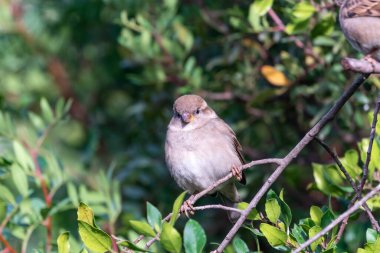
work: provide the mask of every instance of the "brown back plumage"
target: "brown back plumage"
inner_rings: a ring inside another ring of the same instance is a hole
[[[347,0],[342,4],[341,9],[341,14],[344,18],[365,17],[380,17],[380,1],[378,0]]]

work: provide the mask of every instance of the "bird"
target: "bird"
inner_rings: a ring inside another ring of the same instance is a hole
[[[346,38],[355,49],[365,54],[365,59],[373,65],[375,61],[380,62],[380,0],[345,0],[341,2],[339,14],[339,20],[341,28]]]
[[[246,182],[245,175],[239,167],[245,163],[242,155],[242,148],[238,141],[234,132],[228,124],[223,121],[207,103],[202,97],[192,94],[184,95],[176,99],[173,106],[173,115],[167,129],[165,145],[165,158],[167,166],[171,175],[179,186],[190,193],[191,197],[185,203],[190,210],[194,210],[191,202],[194,194],[198,193],[210,186],[231,172],[235,176],[208,194],[220,193],[227,199],[223,199],[230,205],[242,201],[235,185],[236,180],[245,185]]]

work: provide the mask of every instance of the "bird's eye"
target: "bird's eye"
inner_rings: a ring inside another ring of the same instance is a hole
[[[179,118],[181,116],[180,113],[176,112],[175,113],[175,117]]]
[[[199,114],[200,113],[200,109],[198,108],[195,112],[195,114]]]

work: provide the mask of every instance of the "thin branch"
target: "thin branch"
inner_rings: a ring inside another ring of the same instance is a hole
[[[0,242],[3,243],[5,247],[4,252],[8,251],[8,252],[12,253],[16,253],[16,252],[6,239],[3,236],[1,232],[0,235]]]
[[[331,150],[328,145],[318,138],[317,137],[313,139],[318,142],[330,155],[336,163],[337,164],[339,168],[345,176],[347,180],[355,191],[355,195],[349,206],[350,207],[354,204],[357,198],[359,191],[358,187],[356,185],[351,177],[343,165],[340,161],[336,153]],[[370,209],[366,203],[364,203],[363,208],[364,208],[371,223],[373,228],[374,229],[380,233],[380,228],[378,223],[372,213]],[[343,221],[338,233],[336,241],[336,244],[340,239],[344,231],[345,227],[347,224],[348,218]]]
[[[300,152],[304,149],[306,145],[310,143],[313,139],[321,130],[328,123],[333,120],[337,113],[354,93],[369,76],[369,74],[361,74],[354,80],[350,86],[337,101],[332,107],[320,120],[301,140],[282,160],[277,168],[267,180],[251,201],[248,206],[226,236],[215,252],[217,253],[221,253],[229,243],[237,232],[241,226],[252,209],[256,207],[258,203],[268,190],[275,181],[281,174],[294,158],[296,158]]]
[[[380,91],[379,93],[373,115],[373,119],[371,127],[369,145],[367,151],[367,155],[365,163],[363,167],[363,172],[362,179],[359,186],[359,190],[357,194],[360,199],[360,197],[362,192],[366,181],[367,180],[369,164],[370,164],[372,148],[376,132],[377,117],[380,109]]]
[[[193,204],[202,197],[218,187],[218,186],[232,178],[233,176],[232,172],[231,172],[224,177],[217,181],[213,184],[202,191],[194,195],[194,197],[192,200],[191,204]],[[244,165],[239,169],[244,170],[256,165],[271,164],[275,164],[280,165],[282,159],[272,158],[268,159],[266,159],[251,161],[251,162]]]
[[[326,227],[324,229],[308,240],[300,245],[296,250],[292,251],[292,253],[296,253],[300,252],[314,242],[327,233],[343,220],[347,217],[348,217],[357,210],[368,200],[376,195],[380,190],[380,184],[379,184],[359,201],[333,221]]]

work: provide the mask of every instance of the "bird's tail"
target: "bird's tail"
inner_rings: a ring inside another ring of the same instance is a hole
[[[240,197],[235,185],[231,183],[222,188],[220,191],[221,195],[220,194],[223,203],[225,206],[232,207],[236,208],[237,204],[241,201]],[[232,211],[227,212],[229,220],[233,223],[235,223],[240,216],[240,213]]]

